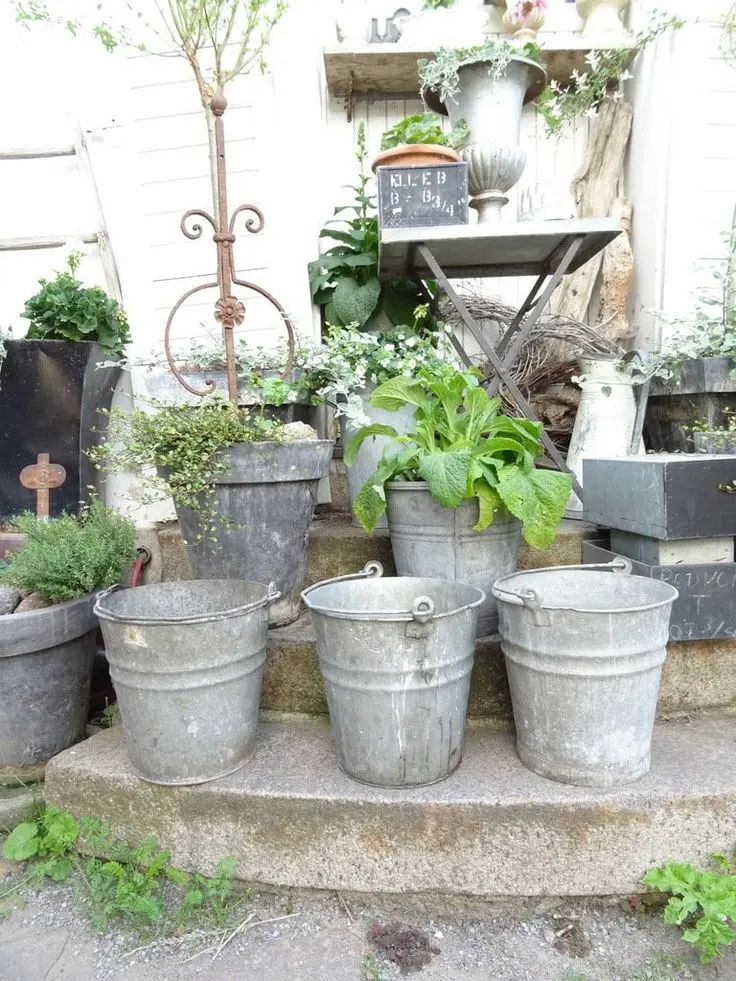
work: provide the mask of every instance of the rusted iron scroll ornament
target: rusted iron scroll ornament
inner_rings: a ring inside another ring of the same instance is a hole
[[[293,370],[295,351],[295,335],[293,326],[284,309],[274,296],[257,284],[236,278],[233,249],[236,238],[234,231],[237,218],[241,213],[250,212],[244,226],[249,233],[256,234],[262,231],[265,223],[263,214],[256,206],[248,204],[239,205],[228,219],[226,163],[223,115],[227,107],[226,97],[220,91],[209,103],[215,119],[217,162],[218,220],[202,209],[191,209],[184,214],[180,223],[182,233],[190,240],[199,239],[203,232],[202,224],[191,219],[200,218],[210,223],[214,231],[213,237],[217,250],[217,281],[196,286],[185,293],[172,308],[167,321],[164,338],[165,353],[170,367],[180,384],[192,394],[203,397],[215,391],[217,384],[212,378],[205,379],[205,390],[194,389],[185,379],[177,368],[171,352],[170,333],[172,324],[179,310],[190,297],[201,291],[217,288],[221,294],[214,307],[214,319],[222,325],[227,367],[228,398],[237,404],[238,389],[234,341],[234,328],[245,322],[245,304],[233,295],[231,287],[236,286],[255,292],[269,301],[279,312],[287,332],[287,361],[282,377],[287,379]]]

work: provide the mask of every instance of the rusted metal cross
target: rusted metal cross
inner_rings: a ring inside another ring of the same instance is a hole
[[[41,452],[37,457],[37,463],[25,467],[20,474],[20,482],[25,488],[37,491],[37,499],[36,512],[38,517],[48,518],[50,514],[50,490],[62,486],[66,479],[66,472],[63,466],[50,463],[50,454]]]

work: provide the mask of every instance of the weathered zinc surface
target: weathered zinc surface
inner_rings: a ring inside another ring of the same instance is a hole
[[[236,857],[241,879],[284,886],[367,892],[436,892],[482,896],[612,895],[638,892],[642,875],[651,867],[673,859],[705,865],[711,852],[730,850],[736,837],[736,758],[733,752],[733,718],[663,724],[655,729],[652,772],[629,787],[604,791],[569,787],[537,776],[518,762],[511,733],[468,732],[463,763],[450,779],[431,787],[408,791],[371,789],[349,779],[338,768],[330,734],[326,727],[262,725],[254,761],[235,775],[195,788],[165,788],[140,782],[130,770],[120,729],[109,730],[56,757],[47,769],[46,792],[48,804],[107,821],[131,843],[153,835],[171,847],[176,866],[211,874],[224,854]]]
[[[729,639],[736,643],[736,566],[735,562],[710,564],[651,565],[633,560],[632,569],[634,574],[665,582],[677,589],[679,594],[673,606],[670,624],[670,641],[687,641]],[[583,548],[584,562],[603,563],[613,561],[617,554],[592,542],[585,542]]]
[[[585,459],[583,473],[585,518],[591,523],[660,539],[710,538],[733,535],[736,524],[736,493],[728,493],[736,477],[736,457],[696,455],[653,454],[615,459]]]

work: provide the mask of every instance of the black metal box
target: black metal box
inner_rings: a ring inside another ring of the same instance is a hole
[[[421,165],[381,166],[377,168],[379,223],[382,228],[421,227],[468,224],[468,167],[466,163],[450,163],[442,165]]]
[[[728,493],[736,489],[736,456],[714,456],[694,454],[653,454],[620,458],[585,458],[583,467],[584,515],[588,522],[661,540],[673,539],[730,537],[736,535],[736,493]]]
[[[632,573],[668,583],[678,589],[679,595],[673,606],[670,628],[670,641],[712,640],[722,638],[736,639],[736,563],[663,566],[652,566],[630,559],[632,566]],[[612,562],[618,556],[595,541],[583,541],[583,562],[587,564]]]

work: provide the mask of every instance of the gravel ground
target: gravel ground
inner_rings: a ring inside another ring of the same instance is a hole
[[[70,888],[51,886],[23,895],[0,922],[0,981],[321,981],[390,981],[405,976],[431,981],[736,981],[736,951],[712,966],[702,967],[675,927],[664,926],[658,913],[624,911],[625,903],[601,903],[546,900],[537,903],[461,901],[438,897],[402,898],[253,891],[241,918],[253,917],[216,957],[222,934],[196,931],[140,949],[141,939],[114,928],[100,934],[91,929]],[[403,956],[405,966],[422,968],[404,975],[383,954]],[[384,954],[375,949],[371,935],[384,942]]]

